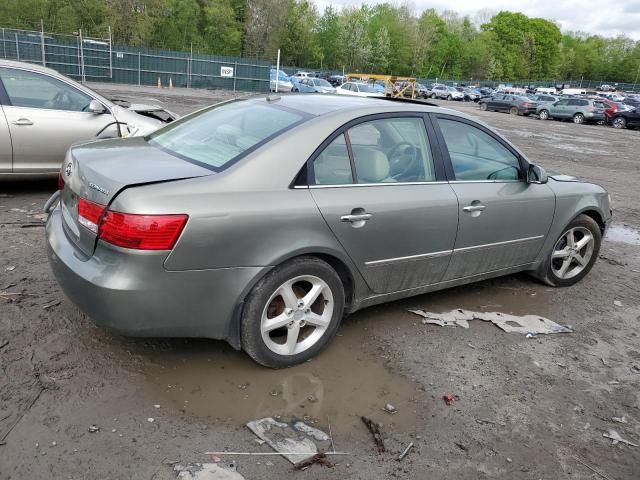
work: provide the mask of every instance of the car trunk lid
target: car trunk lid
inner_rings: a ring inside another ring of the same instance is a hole
[[[62,166],[61,175],[64,185],[60,193],[60,202],[65,230],[69,237],[82,253],[88,256],[92,255],[96,245],[100,206],[106,208],[121,191],[129,187],[210,175],[216,172],[180,159],[148,144],[143,138],[130,138],[87,143],[72,147]],[[81,216],[78,211],[81,203],[85,213]],[[92,213],[97,214],[94,219]]]

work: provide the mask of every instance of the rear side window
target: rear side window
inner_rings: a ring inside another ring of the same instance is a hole
[[[455,175],[456,180],[465,181],[504,180],[520,180],[520,166],[518,158],[495,138],[476,127],[469,124],[453,120],[439,119],[438,123],[446,144]]]
[[[336,185],[349,184],[353,183],[353,179],[350,160],[344,134],[340,134],[333,142],[329,144],[315,160],[314,165],[315,184],[320,185]]]
[[[181,158],[217,171],[224,168],[238,158],[291,128],[304,120],[303,113],[272,105],[261,105],[241,100],[214,106],[195,115],[173,123],[153,133],[146,137],[148,142]]]

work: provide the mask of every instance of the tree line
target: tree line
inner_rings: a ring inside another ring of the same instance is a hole
[[[1,0],[0,5],[0,26],[39,30],[41,19],[48,33],[70,33],[82,30],[84,35],[104,37],[110,25],[114,43],[179,50],[192,50],[203,53],[263,58],[275,62],[277,48],[281,49],[281,64],[317,68],[427,77],[502,80],[589,79],[607,81],[636,82],[640,71],[640,43],[623,35],[612,38],[581,32],[564,32],[552,21],[507,11],[495,12],[484,8],[471,18],[449,10],[440,13],[432,9],[416,12],[406,4],[388,3],[337,8],[328,7],[321,13],[310,0]]]

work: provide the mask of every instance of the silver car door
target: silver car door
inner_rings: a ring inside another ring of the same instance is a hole
[[[12,144],[7,120],[2,105],[0,105],[0,173],[10,173],[12,170]],[[0,100],[2,94],[0,91]]]
[[[516,152],[489,130],[469,120],[443,115],[436,115],[437,129],[450,183],[458,198],[459,204],[459,225],[450,266],[445,276],[446,280],[470,276],[527,264],[533,262],[542,247],[552,222],[555,209],[555,195],[548,185],[527,183],[524,171],[525,165]]]
[[[94,114],[87,111],[92,97],[65,82],[45,74],[14,68],[0,68],[0,77],[8,96],[9,104],[3,107],[9,127],[13,144],[13,171],[20,173],[34,173],[57,172],[70,145],[81,140],[92,139],[106,127],[114,122],[114,118],[108,110],[101,114]]]
[[[435,162],[422,116],[397,117],[379,116],[375,120],[349,125],[345,133],[337,132],[325,142],[321,151],[309,162],[310,190],[325,220],[372,290],[377,293],[387,293],[440,282],[448,265],[457,230],[458,212],[457,198],[448,184],[437,179],[444,178],[444,168]]]

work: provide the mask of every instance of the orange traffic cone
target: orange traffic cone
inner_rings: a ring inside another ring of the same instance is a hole
[[[157,88],[161,89],[162,87],[162,85],[160,77],[158,77],[157,86]]]

